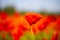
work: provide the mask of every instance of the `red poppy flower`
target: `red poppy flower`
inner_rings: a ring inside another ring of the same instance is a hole
[[[18,40],[18,36],[15,32],[12,37],[13,37],[13,40]]]
[[[57,25],[57,29],[59,32],[60,28],[60,19],[59,19],[56,21]]]
[[[20,15],[20,13],[19,12],[15,12],[14,15],[14,17],[19,17]]]
[[[51,22],[53,22],[57,20],[58,19],[54,16],[48,16],[47,19],[48,20]]]
[[[53,33],[55,34],[53,35],[51,40],[58,40],[58,32],[55,32],[57,33]]]
[[[23,31],[19,29],[18,29],[17,33],[13,33],[12,37],[15,38],[12,40],[19,40],[19,38],[23,35]]]
[[[0,23],[0,31],[4,30],[4,24],[2,23]]]
[[[45,21],[43,24],[38,26],[39,31],[40,30],[44,30],[47,26],[49,23],[48,21]]]
[[[2,11],[0,15],[1,19],[5,20],[7,17],[7,13],[3,11]]]
[[[6,21],[4,24],[4,30],[8,32],[13,29],[15,28],[11,25],[10,27],[10,21]]]
[[[28,29],[24,26],[26,25],[20,24],[18,28],[24,31]]]
[[[34,24],[40,20],[41,18],[42,17],[36,14],[29,14],[25,16],[26,20],[30,23],[30,25]]]

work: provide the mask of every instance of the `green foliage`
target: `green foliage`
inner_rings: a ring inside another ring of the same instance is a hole
[[[26,14],[26,11],[21,11],[20,14],[22,15]]]
[[[10,15],[13,14],[14,14],[15,8],[12,6],[7,6],[9,7],[5,7],[4,11],[8,12],[6,13]]]
[[[0,31],[0,40],[12,40],[12,36],[10,35],[6,32],[2,31],[1,33]],[[2,38],[2,35],[5,35],[5,38]]]
[[[0,7],[0,13],[2,9]]]
[[[46,10],[41,10],[43,11],[39,12],[41,15],[46,15]]]
[[[53,29],[49,29],[48,40],[50,40],[53,35],[54,31]]]
[[[35,36],[31,34],[33,33],[30,32],[28,32],[24,34],[20,39],[21,40],[35,40]]]
[[[2,40],[2,32],[0,30],[0,40]]]
[[[47,34],[45,32],[41,31],[41,32],[37,34],[35,40],[42,40],[44,38],[48,38]]]
[[[54,30],[53,29],[49,29],[49,34],[45,33],[44,31],[40,31],[38,34],[32,35],[32,33],[30,32],[25,33],[20,39],[21,40],[41,40],[45,38],[45,39],[50,40],[51,40],[51,38],[53,34]]]
[[[58,40],[60,40],[60,32],[59,30]]]
[[[6,34],[6,40],[12,40],[12,36],[8,34]]]

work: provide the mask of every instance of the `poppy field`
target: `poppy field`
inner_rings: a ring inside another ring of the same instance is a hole
[[[0,40],[60,40],[60,15],[42,15],[38,13],[34,12],[27,12],[23,15],[19,14],[19,12],[15,12],[11,15],[10,15],[5,11],[1,11],[0,14]]]

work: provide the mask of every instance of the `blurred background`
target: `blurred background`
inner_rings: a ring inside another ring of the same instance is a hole
[[[14,8],[14,10],[23,12],[28,11],[41,12],[53,13],[57,13],[60,14],[60,0],[0,0],[0,10],[5,9],[13,8],[11,9],[13,10]]]

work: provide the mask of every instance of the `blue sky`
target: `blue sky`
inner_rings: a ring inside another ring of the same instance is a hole
[[[0,7],[4,8],[6,6],[13,5],[17,10],[21,10],[32,11],[40,11],[44,9],[48,11],[55,12],[56,12],[60,11],[60,0],[0,0],[1,6]]]

